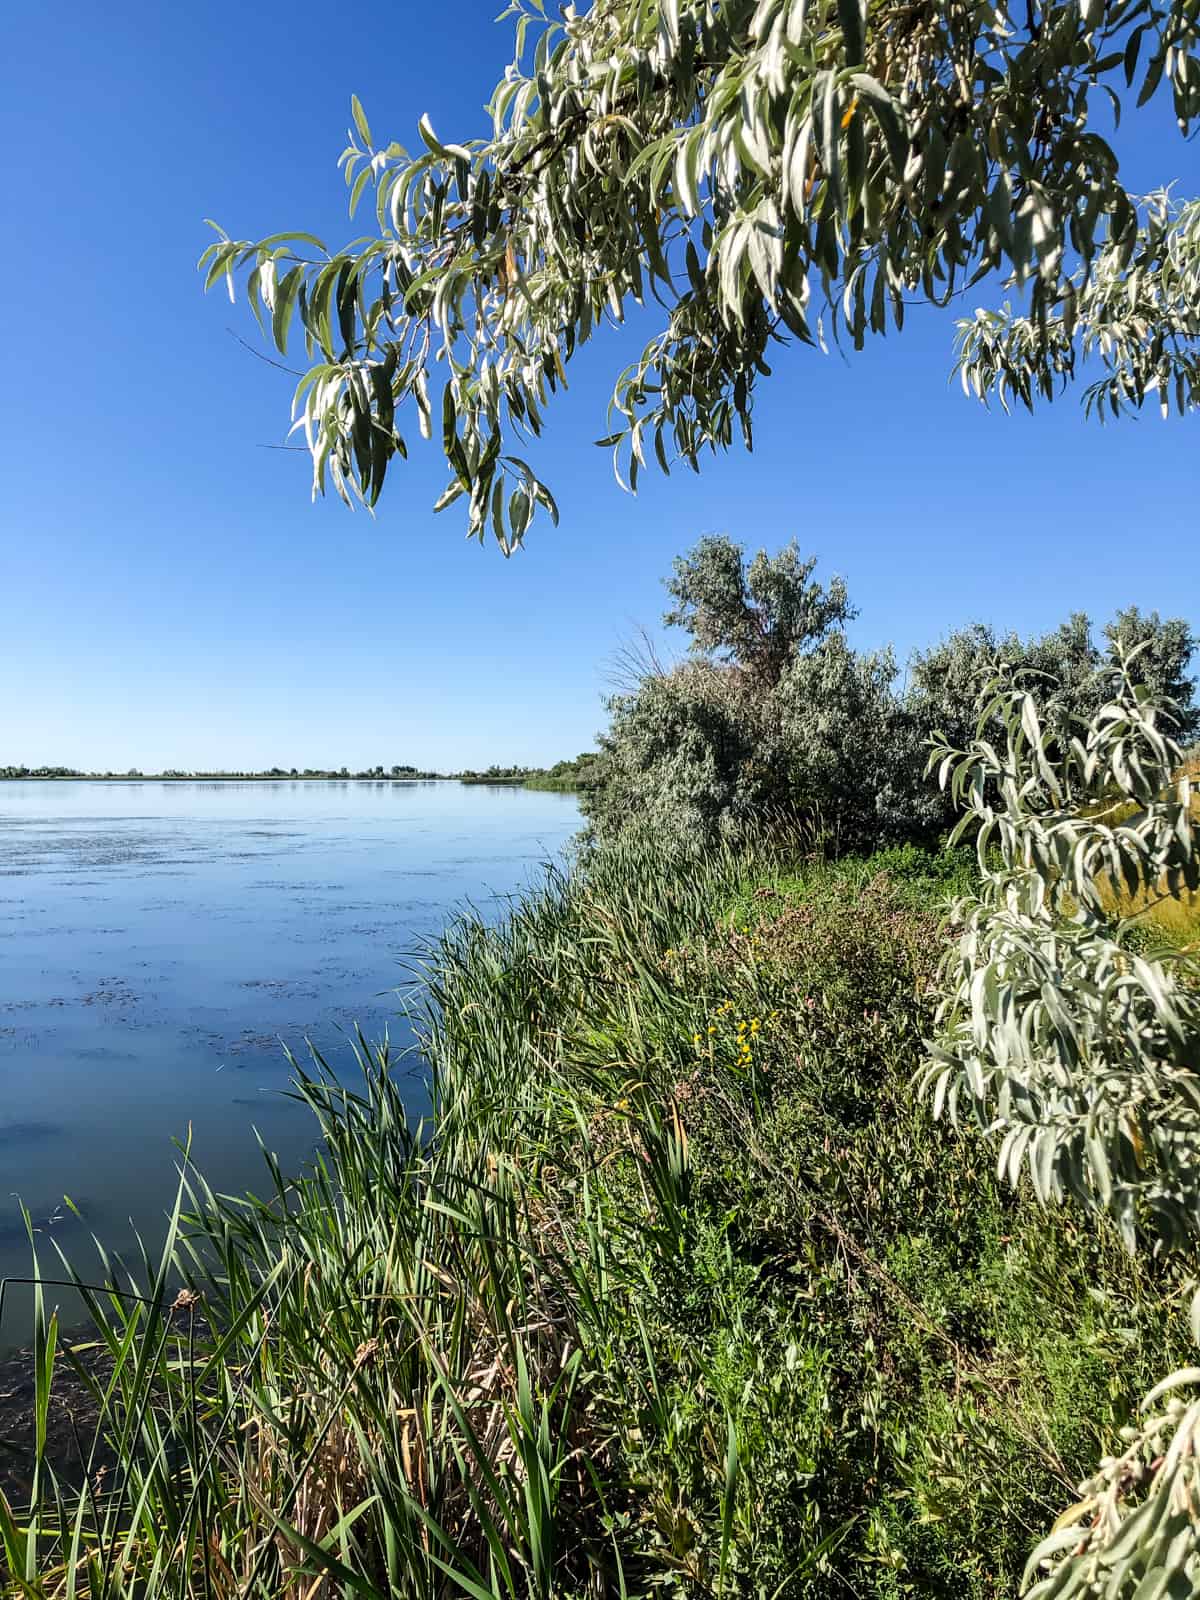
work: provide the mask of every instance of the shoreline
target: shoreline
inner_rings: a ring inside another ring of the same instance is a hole
[[[456,784],[463,787],[495,787],[528,789],[534,792],[574,794],[582,792],[583,786],[541,783],[525,779],[462,778],[444,775],[398,778],[385,777],[293,776],[277,776],[250,774],[187,774],[180,776],[145,775],[138,777],[98,775],[0,777],[0,785],[12,783],[111,784],[137,785],[142,784],[250,784],[276,785],[291,784],[350,784],[404,786],[431,784]]]
[[[461,783],[469,781],[446,775],[429,775],[413,777],[343,777],[336,775],[283,775],[226,773],[222,774],[142,775],[137,777],[122,775],[28,775],[20,777],[0,776],[0,783],[115,783],[124,784],[163,783],[194,783],[251,782],[276,784],[291,783],[360,783],[402,785],[430,783]]]
[[[61,1334],[47,1411],[45,1460],[59,1476],[76,1487],[82,1483],[85,1464],[83,1451],[92,1447],[100,1414],[93,1392],[63,1352],[73,1348],[82,1367],[94,1380],[112,1373],[106,1351],[96,1345],[94,1331],[84,1326],[75,1331],[81,1342],[74,1346],[73,1334]],[[0,1352],[0,1491],[12,1501],[29,1497],[36,1446],[34,1351],[30,1345]],[[112,1468],[115,1457],[102,1451],[96,1455],[95,1466]]]

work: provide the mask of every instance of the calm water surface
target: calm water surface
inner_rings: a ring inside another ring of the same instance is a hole
[[[406,980],[403,958],[467,900],[489,915],[561,850],[580,823],[573,797],[514,789],[426,783],[5,783],[0,784],[0,1277],[28,1273],[29,1254],[15,1196],[28,1205],[43,1235],[84,1261],[91,1230],[120,1250],[130,1238],[130,1218],[153,1234],[174,1193],[175,1138],[192,1129],[194,1158],[215,1187],[231,1192],[262,1186],[264,1171],[253,1130],[293,1168],[313,1149],[311,1116],[281,1095],[291,1074],[281,1044],[302,1056],[309,1037],[335,1066],[353,1070],[346,1038],[357,1021],[368,1036],[410,1042],[393,990]],[[28,1337],[25,1297],[16,1296],[0,1328],[0,1348]],[[60,1205],[64,1193],[84,1212],[85,1226]]]

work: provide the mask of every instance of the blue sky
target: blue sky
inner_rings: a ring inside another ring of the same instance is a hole
[[[465,541],[456,511],[430,515],[443,473],[432,451],[395,470],[377,518],[310,501],[306,458],[261,447],[284,441],[291,380],[252,359],[225,330],[251,335],[248,313],[202,291],[194,269],[212,215],[237,237],[300,226],[337,242],[351,235],[337,160],[356,91],[376,134],[412,145],[423,110],[444,137],[471,137],[511,46],[495,0],[426,7],[361,3],[342,13],[300,1],[284,8],[115,3],[46,5],[9,12],[0,111],[6,170],[2,267],[9,325],[0,449],[6,454],[0,542],[0,761],[64,761],[88,767],[541,763],[589,746],[598,727],[613,656],[636,623],[657,623],[671,559],[704,532],[723,531],[754,548],[795,538],[850,584],[860,645],[895,644],[900,658],[970,619],[1038,630],[1081,608],[1101,620],[1129,601],[1200,622],[1194,423],[1146,419],[1101,430],[1068,401],[1031,419],[983,413],[948,383],[952,319],[928,314],[852,360],[789,351],[760,395],[756,451],[715,460],[701,477],[646,478],[637,500],[617,490],[600,437],[609,383],[630,349],[618,335],[596,342],[576,370],[538,459],[564,513],[558,531],[539,523],[514,561]],[[1177,139],[1167,100],[1157,99],[1125,134],[1130,182],[1198,192],[1196,150]]]

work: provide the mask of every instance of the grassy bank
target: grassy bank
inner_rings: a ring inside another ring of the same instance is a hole
[[[92,1294],[92,1315],[115,1374],[93,1388],[110,1469],[78,1496],[37,1471],[32,1514],[0,1507],[0,1528],[14,1592],[43,1595],[470,1596],[993,1596],[1014,1594],[1026,1556],[1149,1383],[1188,1354],[1186,1319],[1168,1269],[1126,1259],[1105,1231],[1000,1188],[984,1141],[937,1126],[912,1094],[944,899],[970,866],[910,849],[826,868],[767,851],[724,852],[673,865],[631,849],[609,855],[576,880],[553,878],[497,928],[462,920],[430,952],[422,1017],[434,1093],[434,1127],[414,1129],[403,1112],[404,1063],[364,1048],[362,1089],[345,1092],[319,1070],[300,1086],[325,1137],[321,1164],[297,1184],[267,1163],[260,1199],[218,1198],[189,1170],[169,1259],[146,1263],[133,1297]],[[37,1405],[44,1409],[56,1332],[40,1318]]]

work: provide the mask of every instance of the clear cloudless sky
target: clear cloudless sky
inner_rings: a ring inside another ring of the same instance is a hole
[[[600,437],[609,382],[634,348],[628,334],[598,339],[576,369],[538,458],[563,510],[560,529],[539,523],[515,560],[465,541],[457,511],[430,514],[444,475],[431,450],[395,467],[377,517],[310,501],[307,458],[262,447],[285,440],[291,381],[248,355],[227,332],[254,333],[246,308],[202,291],[195,269],[210,216],[241,238],[298,226],[336,243],[352,235],[337,161],[356,90],[379,138],[413,144],[421,111],[445,137],[468,137],[484,129],[483,106],[510,53],[510,25],[493,23],[497,0],[234,7],[117,0],[102,8],[66,1],[9,8],[0,76],[3,272],[8,329],[0,429],[4,465],[0,539],[0,761],[107,767],[543,763],[588,747],[600,725],[613,656],[636,623],[657,624],[671,558],[707,531],[774,548],[794,535],[827,573],[842,572],[861,611],[853,636],[864,647],[893,642],[901,661],[954,626],[978,618],[1022,630],[1046,629],[1077,608],[1101,620],[1127,602],[1200,621],[1195,424],[1156,417],[1100,429],[1069,399],[1030,418],[983,412],[948,382],[953,317],[927,313],[859,357],[783,351],[758,403],[756,452],[713,460],[703,475],[647,476],[636,500],[617,489]],[[1165,95],[1122,130],[1129,182],[1199,192],[1196,149],[1178,139]]]

